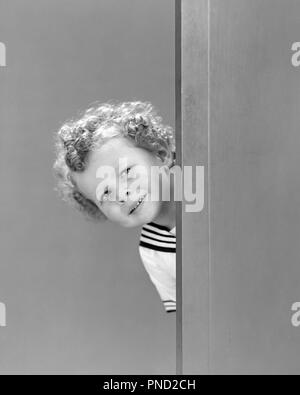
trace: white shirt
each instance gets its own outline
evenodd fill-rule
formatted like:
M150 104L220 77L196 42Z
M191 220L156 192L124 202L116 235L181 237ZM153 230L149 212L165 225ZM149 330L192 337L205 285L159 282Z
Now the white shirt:
M166 227L152 222L142 227L139 245L139 253L144 266L150 278L157 290L161 299L166 312L176 311L176 226L170 230Z

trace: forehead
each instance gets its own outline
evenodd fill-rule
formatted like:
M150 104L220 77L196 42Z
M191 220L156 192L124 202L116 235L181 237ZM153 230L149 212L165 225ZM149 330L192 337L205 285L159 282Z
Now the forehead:
M116 137L111 139L104 143L101 147L94 151L90 153L89 158L89 166L93 166L94 163L97 163L99 165L114 165L116 161L117 163L119 158L124 157L129 157L134 156L141 155L140 149L135 146L134 142L132 142L128 139L123 137Z

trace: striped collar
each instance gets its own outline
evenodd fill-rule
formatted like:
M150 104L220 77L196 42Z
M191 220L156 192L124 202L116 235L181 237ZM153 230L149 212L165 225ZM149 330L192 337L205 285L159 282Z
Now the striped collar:
M142 227L139 245L143 247L163 252L176 253L176 226L170 230L166 227L162 225L157 224L153 222L149 222L151 223L146 224Z
M176 226L169 231L169 232L174 235L176 236Z

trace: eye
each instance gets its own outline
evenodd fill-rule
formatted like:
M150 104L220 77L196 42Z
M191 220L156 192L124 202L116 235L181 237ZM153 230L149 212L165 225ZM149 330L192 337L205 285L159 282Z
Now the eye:
M107 187L103 193L102 198L102 202L106 200L109 194L109 191Z
M127 175L129 175L130 171L131 171L132 167L129 167L127 168L123 171L122 176Z

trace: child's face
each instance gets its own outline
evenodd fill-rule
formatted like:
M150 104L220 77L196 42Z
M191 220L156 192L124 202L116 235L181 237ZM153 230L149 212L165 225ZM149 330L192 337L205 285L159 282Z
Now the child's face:
M147 150L136 146L132 141L124 137L116 137L109 140L97 150L90 153L87 167L82 173L74 172L72 176L80 192L95 203L104 214L110 221L115 222L124 227L133 227L142 225L154 221L162 209L162 202L157 198L162 196L162 188L169 188L169 180L159 177L160 181L156 180L151 180L150 174L152 165L166 168L160 158ZM114 171L115 177L106 177L99 178L99 169L104 169L104 166L110 166ZM139 207L131 212L141 197L145 197ZM113 201L108 199L111 194L116 197ZM157 201L152 201L150 196L155 196ZM119 168L119 163L124 164L125 168ZM137 178L139 179L138 188L136 188L137 184Z

